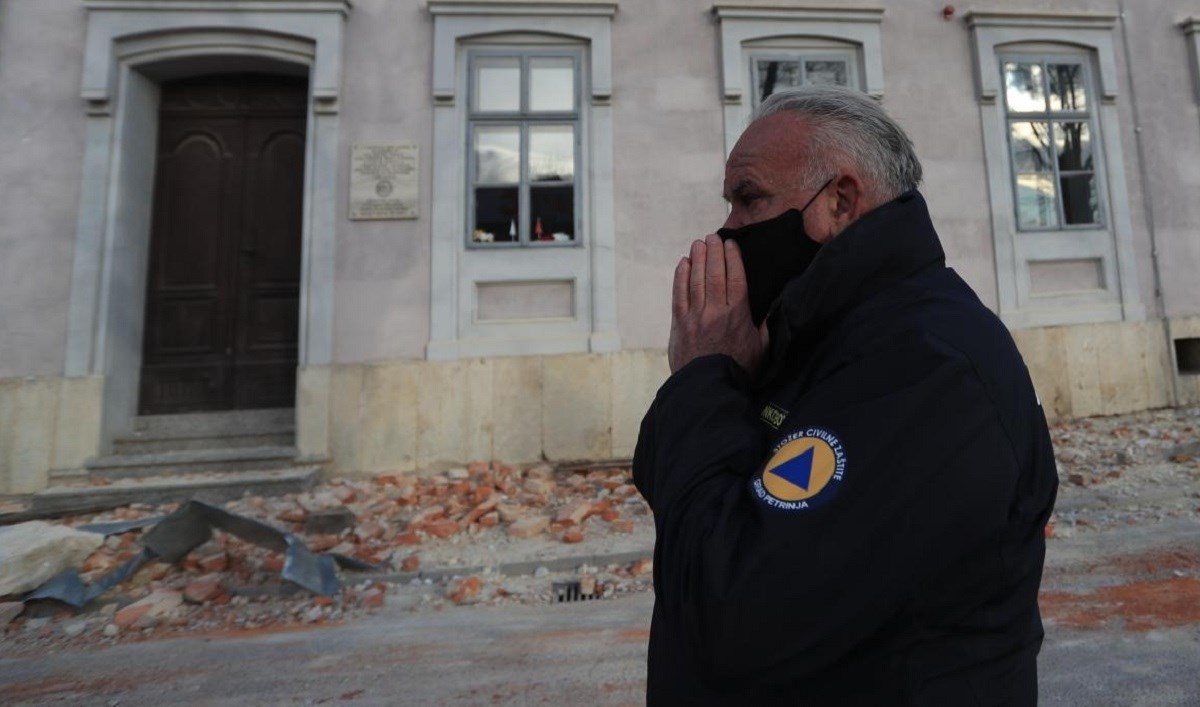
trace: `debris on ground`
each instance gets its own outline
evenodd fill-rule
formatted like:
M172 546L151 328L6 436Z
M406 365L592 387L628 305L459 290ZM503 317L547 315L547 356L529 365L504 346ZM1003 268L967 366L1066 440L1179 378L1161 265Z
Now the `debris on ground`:
M206 504L133 504L106 512L69 517L47 525L96 538L94 550L76 559L78 593L109 576L120 580L78 612L59 602L0 595L0 634L5 651L34 651L68 643L111 643L190 632L270 629L341 622L391 605L413 610L452 605L551 601L551 580L579 571L569 558L617 557L603 567L582 566L596 578L597 596L649 590L650 577L633 572L634 560L651 553L654 525L647 507L632 485L628 467L561 472L546 464L522 470L501 464L476 464L430 476L386 474L364 479L333 479L309 491L272 498L249 496L205 511ZM350 585L329 596L314 595L281 578L288 558L277 542L249 542L221 522L266 527L281 537L290 534L313 553L332 553L377 567L375 574L343 576ZM190 517L195 512L208 519L205 524L187 523L176 544L179 553L164 552L169 562L147 550L164 518ZM108 537L72 529L97 528ZM127 577L116 572L127 565L133 569Z
M64 525L41 521L30 521L0 528L0 597L18 594L34 589L67 569L78 566L103 544L103 537L94 533L78 531Z

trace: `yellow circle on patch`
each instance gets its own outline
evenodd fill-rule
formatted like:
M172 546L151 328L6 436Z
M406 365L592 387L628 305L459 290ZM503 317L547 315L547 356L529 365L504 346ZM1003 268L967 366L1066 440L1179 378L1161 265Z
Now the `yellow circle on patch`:
M788 442L778 449L767 464L762 475L762 482L767 492L779 500L791 502L802 501L812 498L824 490L833 478L837 469L838 456L828 442L816 437L804 436Z

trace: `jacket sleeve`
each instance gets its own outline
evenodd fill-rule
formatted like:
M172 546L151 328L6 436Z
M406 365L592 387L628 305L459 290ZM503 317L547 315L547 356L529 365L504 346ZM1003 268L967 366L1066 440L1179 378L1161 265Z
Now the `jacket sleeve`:
M916 339L863 355L825 377L792 406L779 437L813 428L827 430L840 442L845 461L843 480L825 487L804 510L786 510L767 504L754 486L771 454L747 409L752 402L743 375L730 358L710 357L692 362L664 384L643 423L635 455L634 479L654 511L657 534L655 564L657 600L670 649L680 651L705 681L750 680L765 685L783 671L789 680L803 679L803 671L819 671L853 649L905 610L919 615L925 590L946 576L943 569L976 556L1002 562L995 548L1004 529L1019 474L1012 447L980 382L966 358L936 342Z

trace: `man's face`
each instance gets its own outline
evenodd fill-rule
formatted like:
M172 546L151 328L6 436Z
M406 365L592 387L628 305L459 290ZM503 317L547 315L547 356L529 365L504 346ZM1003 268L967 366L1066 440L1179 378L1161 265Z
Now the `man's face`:
M821 186L803 184L798 177L808 157L807 136L808 128L803 119L791 113L776 113L754 123L744 132L731 153L726 165L724 188L724 196L732 208L723 228L735 229L775 217L790 209L802 209ZM804 214L806 234L815 241L824 243L840 230L830 206L836 209L837 197L835 187L819 194Z

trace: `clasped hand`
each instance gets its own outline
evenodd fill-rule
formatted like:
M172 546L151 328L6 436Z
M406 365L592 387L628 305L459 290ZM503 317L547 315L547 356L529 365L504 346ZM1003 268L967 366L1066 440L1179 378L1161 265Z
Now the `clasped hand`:
M683 258L677 266L674 275L672 303L672 323L668 348L668 361L672 374L697 357L713 354L727 354L751 374L756 372L767 346L767 329L765 321L758 329L753 325L749 305L745 272L739 248L734 241L722 241L716 234L710 234L703 240L693 242L689 255Z

